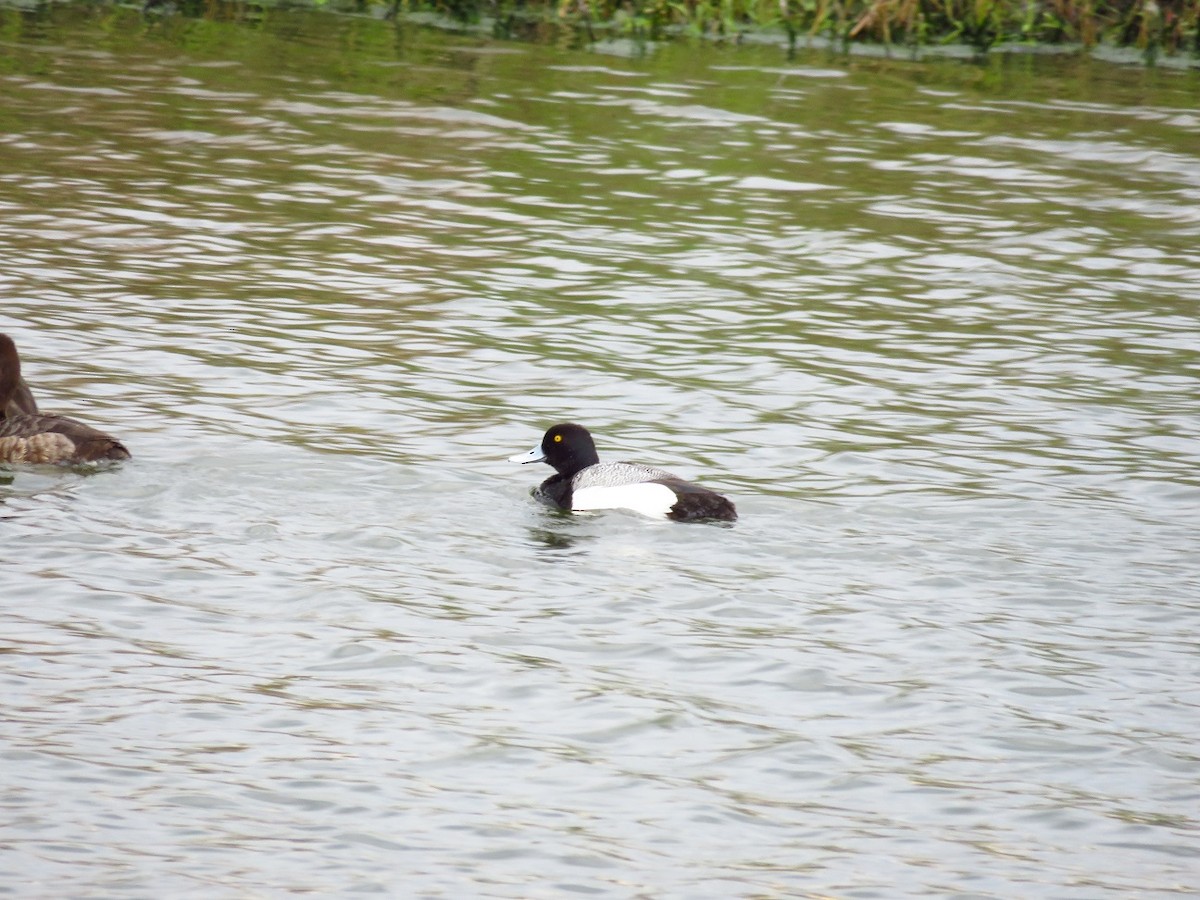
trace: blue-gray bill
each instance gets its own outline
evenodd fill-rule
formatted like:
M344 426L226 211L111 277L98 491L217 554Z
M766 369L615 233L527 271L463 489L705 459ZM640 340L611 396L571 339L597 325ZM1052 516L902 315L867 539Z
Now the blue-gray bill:
M545 461L546 457L540 445L524 453L521 453L508 457L509 462L525 464Z

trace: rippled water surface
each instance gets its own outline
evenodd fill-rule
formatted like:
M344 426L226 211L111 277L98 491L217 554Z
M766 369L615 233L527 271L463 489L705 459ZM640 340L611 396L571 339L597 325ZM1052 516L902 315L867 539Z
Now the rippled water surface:
M122 436L136 457L113 471L0 469L0 893L22 897L264 897L290 894L472 897L1181 896L1200 892L1200 353L1200 75L1015 58L974 66L785 56L774 48L663 47L639 57L618 43L586 51L480 40L373 21L280 13L238 21L142 20L133 9L0 13L0 330L14 336L42 408L63 410ZM658 522L619 512L572 517L538 507L528 490L550 470L505 462L563 419L591 426L604 456L661 464L730 495L742 515L735 527Z

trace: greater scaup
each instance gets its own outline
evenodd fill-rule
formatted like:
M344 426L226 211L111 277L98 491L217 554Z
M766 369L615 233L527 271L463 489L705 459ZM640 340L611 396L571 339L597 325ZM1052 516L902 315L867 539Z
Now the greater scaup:
M540 444L528 452L510 457L511 462L527 463L546 462L558 472L544 481L535 492L538 499L563 509L574 510L628 509L653 517L665 517L677 520L714 519L732 521L738 518L734 504L726 498L710 490L686 481L667 471L642 464L625 462L600 463L592 436L586 428L577 424L566 423L553 426L545 434Z
M7 334L0 334L0 462L29 463L62 463L69 464L130 458L130 453L120 441L94 428L64 416L40 413L28 387L21 376L20 361L14 342Z

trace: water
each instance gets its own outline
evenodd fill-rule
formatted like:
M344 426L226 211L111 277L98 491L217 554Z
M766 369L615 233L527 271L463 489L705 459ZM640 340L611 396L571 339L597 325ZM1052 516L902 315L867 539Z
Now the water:
M38 400L119 434L136 458L114 471L0 470L3 719L0 728L0 893L23 897L180 897L380 894L423 897L1172 896L1200 891L1198 382L1196 313L1200 284L1200 75L1011 56L982 66L784 56L774 48L666 47L645 55L499 43L359 19L275 12L242 21L141 20L132 9L56 9L0 13L0 329L15 336ZM536 507L527 492L545 474L504 462L560 419L591 426L604 456L663 465L730 495L742 515L736 526L678 525L617 513L570 517Z

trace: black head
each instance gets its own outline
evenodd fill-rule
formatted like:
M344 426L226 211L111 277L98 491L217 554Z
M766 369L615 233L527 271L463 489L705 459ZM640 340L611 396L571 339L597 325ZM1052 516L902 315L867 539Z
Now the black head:
M553 426L545 433L541 445L544 461L561 474L569 477L587 467L598 463L599 459L592 436L584 426L571 423L564 423Z

